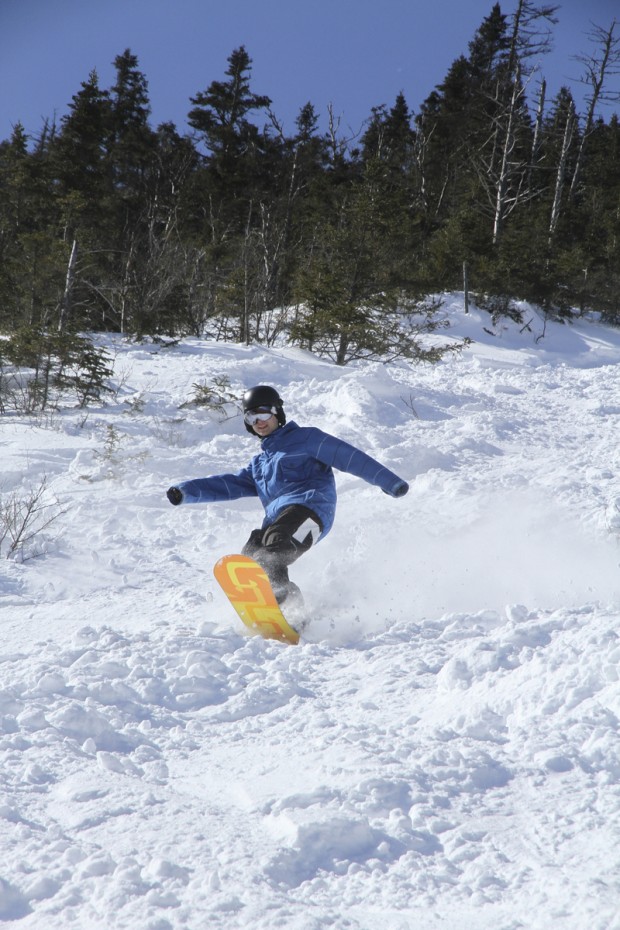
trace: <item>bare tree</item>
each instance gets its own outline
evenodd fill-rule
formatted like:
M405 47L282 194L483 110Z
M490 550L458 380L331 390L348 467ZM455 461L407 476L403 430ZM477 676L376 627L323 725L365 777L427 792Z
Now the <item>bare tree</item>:
M560 215L560 210L562 194L567 171L567 164L571 145L577 124L577 118L574 106L572 104L567 113L561 150L557 168L554 195L551 212L549 227L549 242L551 243L556 231Z
M534 127L534 134L532 144L529 179L531 181L533 167L537 164L539 156L546 95L546 82L543 78L541 82L538 98L538 102Z
M56 498L49 498L47 477L44 477L38 486L30 488L23 498L15 492L0 498L0 552L4 551L6 559L15 557L19 551L23 559L31 558L38 553L32 548L35 540L40 539L46 530L61 516L66 512Z
M500 132L498 140L501 150L498 170L495 177L495 203L493 225L493 243L497 242L501 234L505 219L525 196L530 196L527 183L529 170L523 160L514 158L517 142L516 128L519 116L519 110L524 104L525 88L523 78L531 74L532 69L528 67L528 59L548 51L551 46L550 25L557 22L555 15L558 7L549 5L537 6L528 0L519 0L512 18L512 29L507 68L510 91L503 114L498 121ZM541 103L544 98L544 87Z
M537 58L551 50L551 25L555 25L558 21L555 15L560 5L546 5L538 6L529 0L518 0L517 7L512 16L512 29L508 64L509 74L515 74L518 65L524 73L529 73L531 69L527 66L527 60L531 58Z
M591 89L586 98L588 105L584 128L578 152L569 195L574 196L578 186L587 140L592 130L596 109L599 103L616 103L620 101L620 92L606 91L606 83L609 78L620 74L620 36L613 35L619 23L614 19L607 29L594 24L588 38L597 46L591 56L576 56L585 66L585 74L581 81Z
M514 154L517 143L515 128L515 122L517 118L517 109L519 102L523 97L523 88L521 83L520 70L517 65L512 84L512 91L510 101L506 113L500 164L495 183L495 202L493 226L493 243L497 242L500 236L505 219L521 198L525 164L514 161Z
M72 293L75 279L78 248L77 240L74 239L72 246L66 274L64 293L61 302L58 326L58 332L62 332L67 318L71 310Z

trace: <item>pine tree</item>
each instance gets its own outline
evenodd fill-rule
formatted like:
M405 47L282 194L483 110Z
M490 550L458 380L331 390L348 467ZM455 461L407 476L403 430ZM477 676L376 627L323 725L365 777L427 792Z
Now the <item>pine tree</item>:
M417 156L417 136L412 124L412 115L403 94L401 92L389 112L385 107L375 109L367 131L363 138L362 160L368 177L371 173L374 179L374 193L376 214L386 241L384 273L389 274L391 285L401 287L405 293L411 290L417 294L419 281L418 257L423 247L424 223L424 209L419 197L419 166Z
M138 69L138 58L127 49L114 59L116 79L110 93L110 136L108 146L108 156L116 189L127 198L141 195L147 182L155 147L155 135L149 124L150 106L146 76Z
M111 130L111 104L108 91L100 89L97 71L92 71L70 103L68 114L62 119L60 131L53 143L50 154L53 170L59 182L59 197L63 214L63 225L67 239L79 238L88 241L100 233L106 207L111 191L107 155Z
M23 126L19 122L15 127L9 141L0 143L0 329L5 331L11 327L19 317L16 298L20 290L23 277L23 257L19 240L22 233L32 228L33 219L29 206L31 195L31 177L30 166L31 160L28 153L28 140Z
M616 114L607 125L600 117L591 125L586 156L581 175L579 200L571 203L559 232L564 249L560 279L564 305L578 306L583 310L598 310L607 321L620 325L620 311L618 307L618 294L620 287L620 210L620 123Z
M190 100L194 105L188 116L189 124L200 133L207 148L212 155L217 157L220 164L225 165L237 157L244 157L248 148L260 146L260 132L247 118L252 111L268 108L272 102L268 96L254 94L250 89L250 79L252 60L243 45L232 52L228 59L227 81L213 81L205 92L200 92Z
M204 167L196 173L193 193L196 205L197 232L207 240L209 264L217 271L208 288L213 295L214 311L238 318L238 337L246 342L250 337L250 317L263 312L272 301L276 279L273 266L273 248L282 235L274 203L277 193L277 182L281 178L284 146L266 127L259 129L249 118L256 111L268 108L271 102L267 96L255 94L250 88L251 58L242 45L228 57L227 81L213 81L208 88L191 99L194 106L189 115L189 124L199 132L207 152Z
M0 312L0 322L9 328L25 324L30 325L49 322L57 309L62 286L65 257L62 243L58 237L58 216L55 204L55 184L50 168L49 153L54 134L46 124L31 151L27 151L27 140L22 127L17 126L9 143L0 146L0 189L4 189L4 196L0 196L0 209L3 228L0 232L0 245L3 260L0 266L0 293L4 292L4 299Z

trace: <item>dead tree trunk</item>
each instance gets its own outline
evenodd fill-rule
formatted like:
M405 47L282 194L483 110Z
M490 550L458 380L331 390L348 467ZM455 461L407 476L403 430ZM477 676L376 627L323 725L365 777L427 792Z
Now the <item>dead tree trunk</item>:
M615 19L607 31L601 27L595 26L591 36L593 40L600 43L600 55L595 54L588 58L580 58L586 66L587 74L583 81L592 87L584 129L577 154L575 167L570 189L570 197L574 196L577 189L583 163L586 144L593 125L596 108L599 102L606 97L604 90L605 81L608 76L618 74L618 66L620 62L620 38L614 38L614 29L618 24ZM610 99L618 101L620 94L611 94Z
M67 269L64 291L60 306L60 311L58 325L58 333L62 332L71 309L71 303L72 293L75 277L75 272L78 252L77 239L73 242Z
M560 215L561 200L566 174L568 155L576 124L576 115L574 111L570 110L567 115L561 151L557 170L554 197L551 212L549 228L549 245L555 234Z

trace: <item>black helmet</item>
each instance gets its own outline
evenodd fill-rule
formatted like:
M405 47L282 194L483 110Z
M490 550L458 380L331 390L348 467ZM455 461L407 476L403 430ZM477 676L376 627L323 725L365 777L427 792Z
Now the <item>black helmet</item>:
M242 403L243 413L261 407L274 408L278 421L279 426L283 426L286 422L286 418L283 407L283 402L276 389L272 387L264 385L258 385L247 390L243 396ZM248 432L257 435L250 425L245 424Z

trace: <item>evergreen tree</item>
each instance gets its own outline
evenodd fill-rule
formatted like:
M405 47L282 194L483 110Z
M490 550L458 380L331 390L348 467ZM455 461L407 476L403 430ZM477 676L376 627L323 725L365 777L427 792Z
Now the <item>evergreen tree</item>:
M257 201L269 186L269 169L273 151L272 140L265 129L261 130L248 118L255 111L268 108L271 102L269 97L253 93L250 88L251 58L242 45L228 57L227 81L213 81L208 88L191 99L194 106L188 117L189 124L199 132L208 152L206 163L208 168L206 194L210 201L209 212L211 220L218 220L221 228L228 228L230 222L234 223L237 231L244 229L247 222L249 201Z
M425 212L419 198L419 167L417 157L417 137L412 125L412 115L401 92L389 112L385 107L375 109L363 140L362 157L367 176L373 175L377 214L387 246L385 254L386 264L384 271L388 272L392 285L402 288L405 293L410 289L417 294L419 283L419 258L423 249Z
M115 187L127 197L141 194L147 181L155 147L155 135L149 124L150 106L146 76L138 69L138 58L128 49L114 59L116 79L111 91L110 134L108 148L108 158L112 168Z
M29 202L32 195L30 166L31 160L28 153L28 140L22 124L18 123L15 127L10 140L0 143L0 330L5 331L10 328L17 315L17 304L16 297L20 290L23 276L23 257L19 239L22 233L31 230L34 219L29 208Z
M149 123L150 109L147 79L138 67L138 58L128 49L114 59L116 78L110 92L110 133L106 156L112 184L110 236L96 289L100 304L104 295L107 299L106 316L113 307L115 327L124 332L128 329L141 332L147 315L144 299L144 286L151 256L151 225L149 212L157 177L157 138ZM155 317L148 328L157 332L157 321Z
M495 3L490 13L484 20L469 44L468 64L472 77L482 85L491 86L498 69L507 61L507 54L510 47L507 18L501 11L500 3Z
M243 45L228 57L227 81L213 81L206 90L191 98L194 107L189 114L189 124L199 132L207 151L204 168L195 175L193 193L196 209L196 232L207 242L208 260L215 272L208 289L213 296L213 312L239 317L238 335L241 340L250 339L250 315L262 313L271 301L274 289L273 244L282 236L274 205L278 181L281 177L284 145L265 128L259 129L249 118L253 112L270 107L269 97L255 94L250 87L251 59ZM266 275L258 269L268 267Z
M57 235L58 218L55 206L55 188L50 166L49 151L54 137L46 123L31 152L26 149L27 141L22 127L17 125L10 142L0 147L0 172L4 194L0 196L2 227L0 231L0 245L3 260L0 266L0 291L4 297L0 313L0 324L10 327L25 324L49 323L57 309L62 289L63 270L65 259L63 246Z
M50 153L52 168L58 180L58 190L66 239L97 239L100 234L106 207L111 193L107 156L111 130L111 104L108 92L100 88L97 72L93 70L69 105L69 113L61 120L61 129L55 140Z
M359 178L355 175L338 188L338 212L317 226L311 246L296 272L296 300L301 307L291 335L302 345L329 357L341 365L358 358L399 357L422 358L425 354L416 338L420 332L434 329L431 309L414 323L408 317L419 309L411 282L403 280L402 253L395 250L394 217L385 188L384 165L376 156L367 161Z
M618 293L620 286L620 211L620 121L615 114L607 125L600 117L592 126L588 140L588 154L583 164L579 201L568 210L557 234L564 249L560 257L562 265L558 278L561 288L558 299L562 306L577 306L584 310L599 310L607 321L620 324L620 311L618 307Z
M252 60L243 45L232 52L228 59L227 81L213 81L206 90L191 98L194 107L189 114L188 121L201 135L209 152L218 159L219 165L228 166L235 158L242 157L253 147L260 148L260 133L257 127L248 120L248 115L254 111L270 107L271 101L269 97L253 93L250 89L250 79Z

